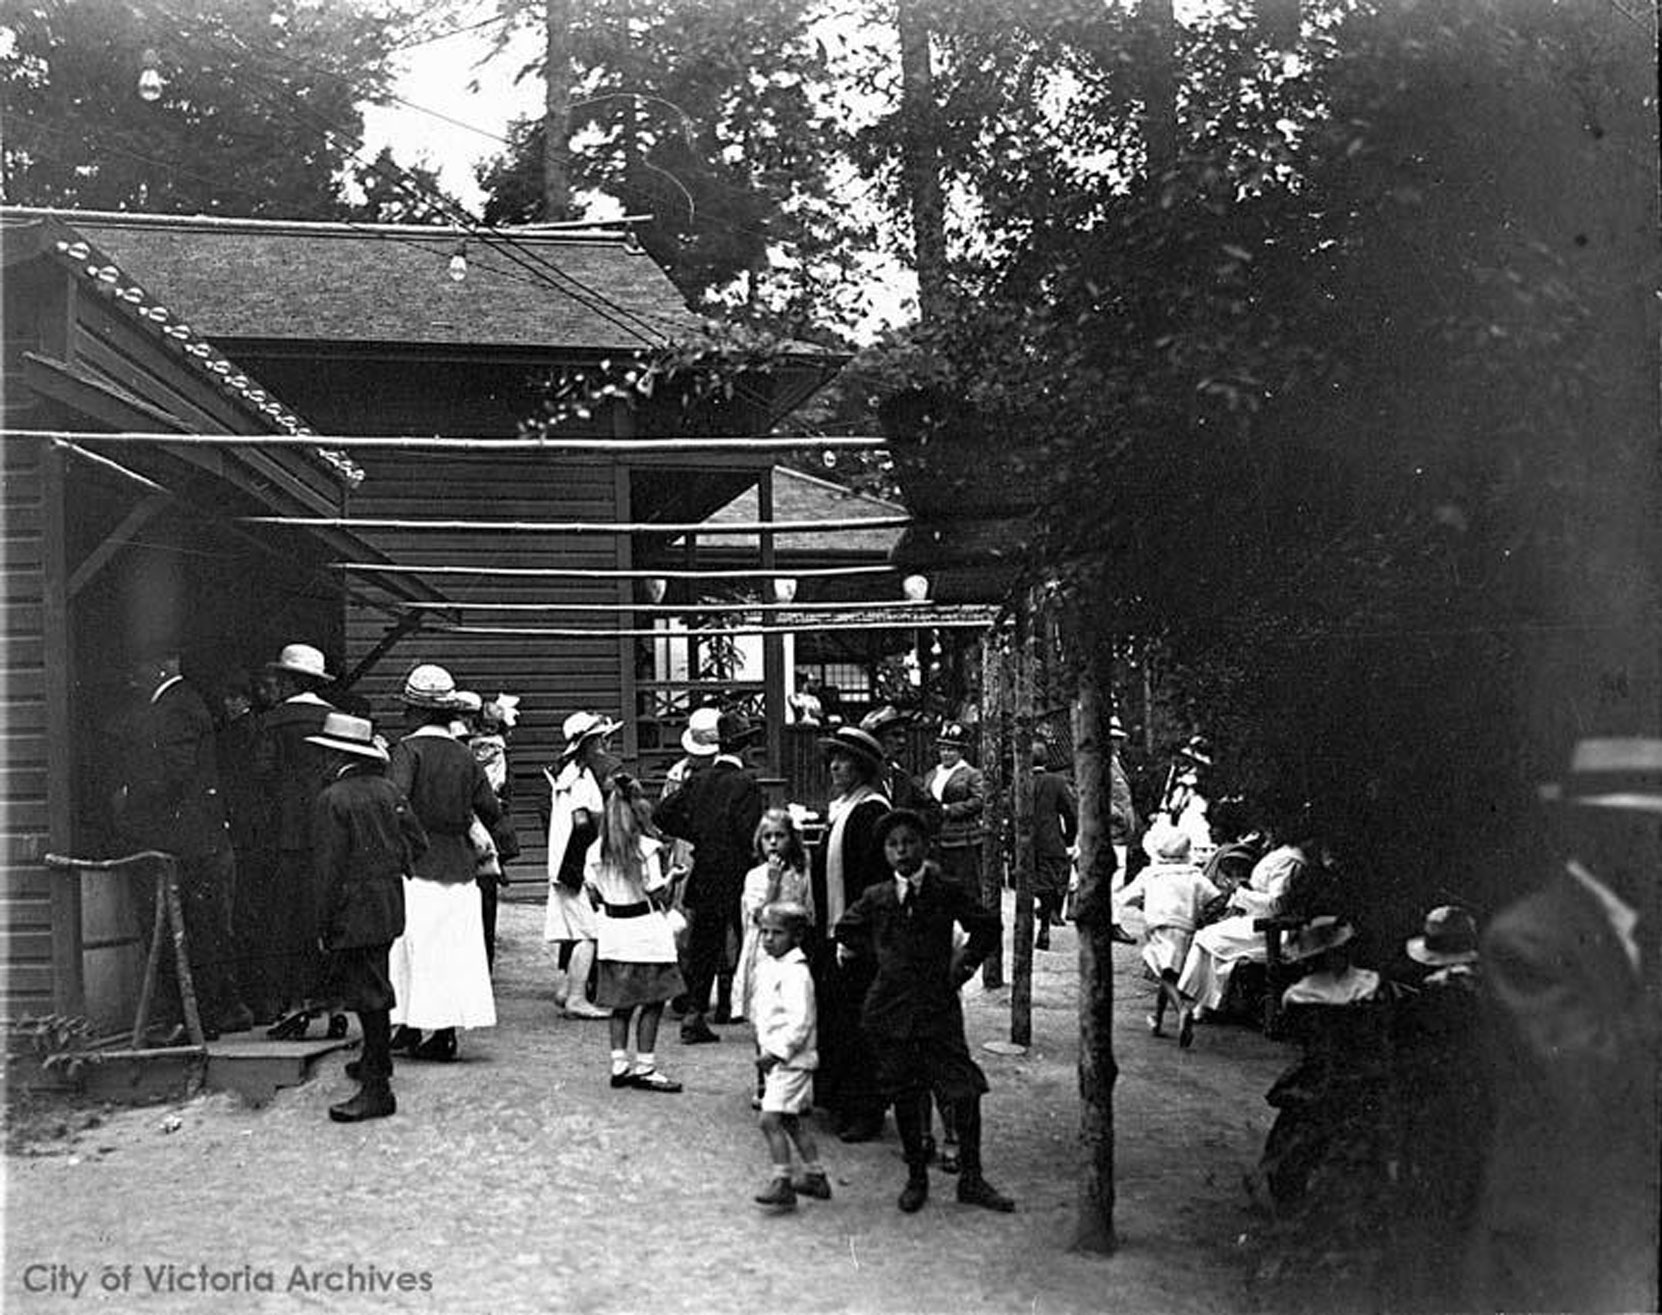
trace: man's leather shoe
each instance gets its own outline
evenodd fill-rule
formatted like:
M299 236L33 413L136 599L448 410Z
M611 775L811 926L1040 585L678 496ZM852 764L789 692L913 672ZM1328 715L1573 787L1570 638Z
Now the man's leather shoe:
M338 1122L356 1122L390 1116L396 1112L396 1100L388 1084L383 1080L378 1082L373 1080L364 1083L355 1096L346 1101L329 1107L329 1119Z
M1013 1200L999 1192L980 1175L965 1175L960 1177L957 1189L958 1202L1005 1213L1013 1212L1016 1207Z
M683 1024L680 1029L680 1039L683 1044L688 1045L705 1044L719 1042L721 1039L701 1018L693 1025Z
M914 1213L921 1209L928 1199L929 1183L926 1169L920 1167L910 1170L906 1184L899 1196L897 1204L901 1212Z

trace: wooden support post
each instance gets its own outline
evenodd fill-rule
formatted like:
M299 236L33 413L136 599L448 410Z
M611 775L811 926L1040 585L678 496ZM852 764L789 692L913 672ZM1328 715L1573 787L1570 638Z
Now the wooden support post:
M990 631L982 638L982 701L980 723L979 762L988 781L988 839L983 843L981 894L983 903L995 912L1000 910L1003 884L1003 871L1000 822L1005 794L1000 777L1000 743L999 724L1005 700L1000 631ZM1001 943L982 963L982 986L989 991L1002 988L1004 984L1003 956Z
M1021 600L1016 615L1015 688L1012 741L1005 769L1013 785L1014 823L1014 915L1012 956L1011 1043L1024 1047L1031 1045L1034 917L1034 785L1031 761L1034 737L1035 614L1031 593Z
M783 776L785 701L784 645L780 635L763 633L763 650L764 715L766 728L767 775ZM759 475L757 487L759 521L765 524L774 520L772 472L770 467ZM764 530L760 536L760 565L765 572L772 572L776 566L776 545L774 531ZM763 613L763 627L768 625L768 614Z
M1079 799L1079 887L1076 898L1079 964L1078 974L1080 1135L1084 1156L1073 1250L1108 1253L1117 1246L1114 1224L1115 1191L1112 1092L1118 1077L1112 1042L1113 990L1112 888L1116 861L1110 839L1111 796L1110 685L1112 645L1085 624L1078 600L1070 604L1067 629L1079 687L1073 710L1074 761Z
M69 606L67 511L67 454L61 449L45 445L38 449L42 504L44 694L48 849L66 851L71 848L74 811L70 695L76 663ZM51 946L54 1008L60 1013L77 1016L85 1011L81 884L78 878L53 883L50 889Z

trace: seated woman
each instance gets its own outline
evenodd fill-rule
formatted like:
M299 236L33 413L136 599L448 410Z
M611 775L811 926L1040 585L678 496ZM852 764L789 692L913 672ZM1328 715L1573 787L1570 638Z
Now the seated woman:
M1334 1165L1349 1187L1382 1195L1390 1129L1386 1117L1390 1048L1384 1043L1391 1020L1392 990L1377 973L1352 964L1349 945L1355 932L1348 922L1326 915L1314 919L1303 931L1315 962L1313 971L1287 989L1282 998L1290 1032L1301 1042L1302 1056L1272 1086L1265 1099L1280 1111L1269 1132L1254 1187L1262 1183L1279 1209L1301 1199L1323 1163Z
M1246 962L1262 964L1268 960L1265 934L1254 927L1254 920L1278 915L1295 879L1320 856L1315 828L1307 821L1289 830L1290 840L1271 849L1253 868L1249 879L1230 894L1225 917L1196 931L1176 987L1190 1004L1179 1020L1179 1041L1186 1045L1196 1019L1219 1007L1237 964Z

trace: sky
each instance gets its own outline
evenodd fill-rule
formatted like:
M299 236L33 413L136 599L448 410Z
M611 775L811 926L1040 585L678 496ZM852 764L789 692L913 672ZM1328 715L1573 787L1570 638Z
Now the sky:
M487 59L493 26L412 45L394 58L400 71L393 91L398 99L385 106L364 106L364 157L371 158L386 144L403 166L421 165L436 170L446 189L477 217L485 199L475 180L475 165L503 150L507 126L514 118L542 115L544 83L535 73L515 83L515 73L541 56L541 35L527 29L514 34L505 50ZM867 341L915 314L915 279L892 261L875 255L866 263L871 273L867 310L857 322L845 326L858 341ZM454 6L453 28L488 20L496 11L494 0L474 0ZM839 26L827 26L820 34L832 51L857 39ZM623 212L607 198L601 198L591 217L608 218ZM838 106L843 117L860 112L860 106Z

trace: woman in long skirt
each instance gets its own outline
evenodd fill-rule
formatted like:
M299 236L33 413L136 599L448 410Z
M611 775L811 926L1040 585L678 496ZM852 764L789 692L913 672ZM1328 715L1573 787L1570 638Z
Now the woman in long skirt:
M393 1048L410 1050L413 1058L449 1061L458 1057L457 1030L494 1026L496 1014L485 950L481 906L475 881L476 855L469 837L476 817L488 827L498 824L499 804L478 762L448 729L455 714L453 678L443 668L424 663L410 671L400 697L415 728L391 750L386 776L405 794L431 842L406 885L406 931L392 947L391 970L397 1001L391 1021L400 1027Z

